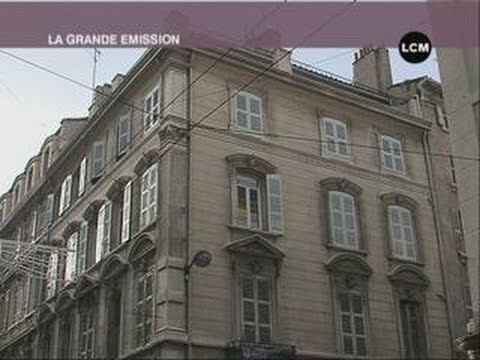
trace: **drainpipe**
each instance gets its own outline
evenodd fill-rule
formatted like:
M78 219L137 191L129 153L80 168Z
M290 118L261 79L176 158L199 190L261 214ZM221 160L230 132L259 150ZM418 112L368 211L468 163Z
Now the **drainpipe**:
M437 193L432 170L430 145L429 140L429 134L427 130L424 130L422 136L422 142L425 162L429 186L429 194L431 201L435 231L439 256L439 262L442 282L443 294L446 309L448 329L450 341L450 347L451 357L455 359L455 352L453 348L453 340L454 342L451 320L449 301L446 289L446 282L444 264L444 259L443 248L440 234L438 216L438 207L437 207L435 194Z
M192 105L191 82L193 75L192 65L193 59L193 51L190 51L190 57L189 66L187 74L187 128L186 132L187 158L187 190L186 199L187 203L186 220L187 234L185 267L190 264L191 252L191 240L192 236L191 227L191 186L192 150L191 136L192 126L192 118L193 112ZM185 307L185 317L187 341L187 359L192 359L191 327L191 280L190 282L191 275L185 271L184 276L184 286L186 306Z

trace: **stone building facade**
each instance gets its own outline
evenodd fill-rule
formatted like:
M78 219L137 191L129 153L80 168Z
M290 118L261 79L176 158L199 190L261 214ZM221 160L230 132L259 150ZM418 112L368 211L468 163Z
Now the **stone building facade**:
M0 290L0 357L47 358L289 358L308 359L348 357L445 358L456 356L453 341L466 321L461 259L457 258L455 210L459 204L452 184L450 158L439 150L449 142L443 123L441 86L428 78L392 85L386 49L363 49L356 55L354 84L345 82L293 61L285 50L230 50L226 57L223 50L151 49L124 75L101 87L87 118L64 120L58 132L47 139L39 155L33 158L0 203L0 237L38 245L61 246L67 253L50 252L44 281L32 276L31 266L19 256L17 272L4 268ZM197 252L206 249L212 256L212 262L204 268L195 265Z

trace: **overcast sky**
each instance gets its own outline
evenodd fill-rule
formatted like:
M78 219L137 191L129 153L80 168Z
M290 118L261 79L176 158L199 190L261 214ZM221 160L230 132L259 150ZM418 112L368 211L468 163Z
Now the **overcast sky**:
M62 118L69 117L85 116L93 93L86 89L33 67L0 53L0 195L9 190L15 177L23 171L28 160L34 155L38 153L45 138L56 131ZM7 49L5 50L38 64L52 69L87 85L92 85L93 61L93 53L91 49ZM351 66L354 49L299 49L294 52L294 58L347 78L352 78L352 70ZM102 49L97 71L97 84L111 81L115 74L126 72L142 53L143 49ZM423 63L415 65L404 62L395 48L390 51L394 83L426 74L439 81L438 69L434 51L428 60Z

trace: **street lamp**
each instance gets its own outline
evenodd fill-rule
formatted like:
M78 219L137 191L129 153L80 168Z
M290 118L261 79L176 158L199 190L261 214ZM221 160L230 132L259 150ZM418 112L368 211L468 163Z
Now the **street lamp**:
M205 250L199 250L201 251L197 251L193 257L191 262L185 266L185 276L188 280L188 277L190 270L193 265L195 265L202 268L207 266L211 263L212 259L212 254L209 252Z

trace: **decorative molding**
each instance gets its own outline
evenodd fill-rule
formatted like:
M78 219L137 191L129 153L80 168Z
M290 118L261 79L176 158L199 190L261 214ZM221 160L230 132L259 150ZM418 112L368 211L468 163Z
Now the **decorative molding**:
M107 200L103 199L105 200L95 200L88 205L84 212L82 216L85 220L90 221L92 221L96 216L100 208L104 203Z
M390 281L395 284L404 285L411 285L416 286L421 288L425 288L429 286L430 282L428 278L421 269L417 266L409 264L402 264L393 268L387 275Z
M103 263L99 273L99 277L101 281L106 281L112 279L120 274L128 268L128 264L120 255L116 254L112 254Z
M156 148L153 148L142 154L144 155L142 156L135 166L134 171L137 175L142 175L145 170L151 165L159 160L160 156L160 149Z
M232 155L227 156L226 159L229 164L230 169L240 168L249 169L254 171L265 175L275 173L277 172L277 168L272 164L268 161L252 153L252 154L237 153Z
M154 251L156 247L154 237L151 232L143 232L134 239L131 243L130 248L127 255L128 262L133 263L137 262L146 255L152 251Z
M226 245L225 248L229 251L233 253L238 253L245 254L253 256L257 256L271 258L278 260L282 260L285 256L284 252L271 242L259 235L254 235L242 239L233 241Z
M368 277L373 273L372 269L362 256L356 254L343 252L336 254L326 261L325 265L326 269L330 272L337 273L346 273L350 274L363 276Z
M80 227L81 222L79 221L73 221L69 223L68 224L62 234L62 237L66 240L73 234L76 232L78 232Z

